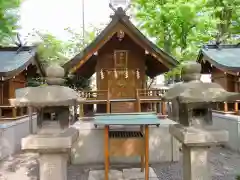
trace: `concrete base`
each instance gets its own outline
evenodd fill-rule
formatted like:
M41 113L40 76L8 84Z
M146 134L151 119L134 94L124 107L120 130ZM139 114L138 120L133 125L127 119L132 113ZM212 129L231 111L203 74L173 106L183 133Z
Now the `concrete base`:
M77 130L73 128L69 128L64 131L65 132L61 132L54 134L43 134L31 135L27 137L22 139L22 149L26 151L29 151L39 153L40 157L39 159L40 165L40 180L67 180L67 164L69 157L69 153L72 146L72 145L78 137L78 130Z
M79 137L71 150L71 164L103 164L104 162L104 137L103 139L104 132L103 127L99 127L95 128L93 121L79 121L74 124L73 127L79 130ZM179 161L179 145L178 141L173 138L169 132L169 124L175 124L175 122L167 119L162 121L160 127L152 126L149 129L150 134L149 145L149 163L159 163L164 162ZM110 157L110 163L117 164L136 163L140 163L140 157ZM113 126L116 128L121 128L127 130L135 130L140 128L138 127L133 127Z
M52 179L61 180L67 180L67 165L68 155L66 154L41 154L39 159L40 169L40 179L43 180L54 180Z
M131 169L123 169L122 171L116 170L110 170L109 175L109 180L138 180L142 179L141 180L145 178L144 173L143 171L142 173L140 168L133 168ZM88 180L104 180L104 170L94 170L89 172L89 176ZM154 172L152 168L149 168L149 178L152 180L158 180L156 173Z
M240 116L238 115L224 114L216 113L212 113L213 119L213 125L215 128L227 130L229 134L229 141L227 141L224 145L232 150L240 152Z

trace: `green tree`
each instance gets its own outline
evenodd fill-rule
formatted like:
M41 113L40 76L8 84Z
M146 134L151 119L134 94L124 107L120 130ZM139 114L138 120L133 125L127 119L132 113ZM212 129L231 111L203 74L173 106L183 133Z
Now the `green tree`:
M19 28L18 23L18 8L20 4L20 0L0 0L0 44L3 45L4 45L12 41L11 38L15 36L16 34L16 30Z
M139 26L147 35L156 39L157 45L177 58L180 62L191 60L195 60L200 47L205 44L216 41L217 37L221 37L226 36L228 40L235 36L233 35L239 34L240 25L239 16L240 7L239 6L239 0L154 0L150 1L146 0L133 0L133 8L136 20L139 22ZM180 73L179 67L167 74L171 76Z

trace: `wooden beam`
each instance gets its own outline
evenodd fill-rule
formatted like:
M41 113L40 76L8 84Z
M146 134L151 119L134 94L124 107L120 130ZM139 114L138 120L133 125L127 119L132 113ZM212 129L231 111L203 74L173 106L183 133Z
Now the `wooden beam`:
M109 126L105 126L104 131L104 151L105 167L105 180L108 180L109 178L108 176L109 172L108 174L109 170Z
M128 28L127 28L122 24L120 24L120 28L134 40L134 42L135 42L146 51L150 52L148 53L151 54L159 61L167 67L170 68L171 66L170 64L164 61L163 60L164 57L161 56L160 58L156 58L160 56L150 47L146 43L142 41L138 38L137 38L135 34L128 30Z
M145 180L149 180L149 129L148 125L145 125Z
M73 73L83 65L91 56L108 42L111 37L112 39L112 37L117 31L117 29L119 29L118 25L112 29L103 39L101 42L100 42L93 48L81 59L79 59L79 63L69 70L70 73Z

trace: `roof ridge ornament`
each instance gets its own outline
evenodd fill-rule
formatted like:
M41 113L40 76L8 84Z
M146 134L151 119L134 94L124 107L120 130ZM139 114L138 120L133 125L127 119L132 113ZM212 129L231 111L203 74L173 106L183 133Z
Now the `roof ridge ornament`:
M128 18L130 17L126 15L127 10L131 7L131 4L126 1L128 0L110 0L109 7L114 11L114 15L109 16L112 18L115 17L128 17ZM123 6L127 6L125 8L121 7Z

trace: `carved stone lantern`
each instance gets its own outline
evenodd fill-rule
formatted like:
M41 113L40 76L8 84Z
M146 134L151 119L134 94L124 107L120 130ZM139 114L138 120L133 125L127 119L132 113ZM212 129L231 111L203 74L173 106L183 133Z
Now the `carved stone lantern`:
M72 127L69 127L69 106L74 106L79 99L78 93L72 89L68 87L62 86L64 82L63 77L65 73L63 68L56 65L52 65L47 68L46 73L47 77L46 78L47 85L36 87L28 87L20 89L16 92L16 99L11 99L10 101L11 105L16 106L25 106L43 109L44 108L48 110L48 112L52 112L56 113L56 119L60 125L59 127L49 126L51 127L42 127L42 118L39 123L40 129L38 133L34 135L30 135L22 139L21 146L22 144L22 150L28 151L35 152L39 153L40 175L40 180L67 180L67 164L70 150L73 144L78 138L78 130Z
M178 124L170 126L170 133L178 140L182 143L183 151L183 180L194 180L199 179L210 180L209 169L207 161L207 156L209 147L218 144L223 143L228 141L228 132L224 130L219 130L215 129L211 126L212 120L211 104L215 102L232 101L240 99L240 94L225 91L221 86L215 83L204 83L200 81L201 73L201 65L194 62L189 62L183 66L181 74L183 82L178 83L168 90L164 96L164 100L171 101L175 109L172 111L176 112L172 118L180 123Z
M16 92L16 99L11 99L10 104L14 106L22 106L33 107L40 110L41 108L50 113L55 113L56 119L59 123L62 129L68 127L69 123L69 114L70 116L69 106L74 106L79 99L78 93L72 89L68 87L63 86L65 79L63 79L65 74L64 70L61 66L55 65L50 65L46 70L46 78L45 78L47 85L36 87L29 87L18 89ZM38 120L39 127L42 127L43 118L40 113Z

